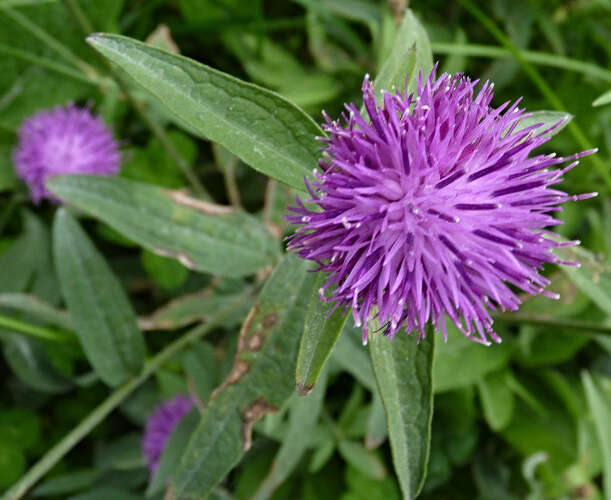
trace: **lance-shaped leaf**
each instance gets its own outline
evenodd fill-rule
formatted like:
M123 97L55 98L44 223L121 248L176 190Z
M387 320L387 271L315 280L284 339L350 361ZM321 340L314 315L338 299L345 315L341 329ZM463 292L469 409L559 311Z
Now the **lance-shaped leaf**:
M347 314L343 314L342 310L338 308L330 316L329 314L333 306L332 302L324 302L320 299L319 290L326 280L327 276L320 274L311 291L310 301L306 315L303 334L301 340L297 361L296 376L296 388L302 394L306 394L311 391L315 384L338 339L347 318Z
M378 386L386 412L387 424L394 466L405 500L414 499L419 493L425 480L430 449L431 427L433 408L433 393L432 372L434 348L434 335L431 330L418 344L416 334L408 335L401 329L391 341L382 334L370 334L370 353ZM371 331L378 329L372 327Z
M157 98L176 117L205 137L222 145L258 171L304 191L304 176L309 176L316 163L320 146L314 137L322 134L320 127L302 110L276 93L243 81L190 59L163 51L129 38L108 34L96 34L88 37L88 42L106 57L124 70L138 83Z
M420 70L427 76L433 65L431 45L425 29L410 9L407 9L396 37L393 50L383 64L374 81L374 87L379 97L382 90L392 91L393 86L402 91L405 85L406 77L410 77L408 89L413 90Z
M298 347L306 309L314 276L306 272L308 264L297 257L288 254L278 265L266 284L242 328L233 367L226 379L212 394L210 404L203 413L202 420L191 440L173 480L172 487L177 498L200 498L209 493L238 462L251 443L252 428L255 421L266 413L275 411L283 405L294 389L294 377Z
M138 328L135 314L122 287L104 259L98 252L77 222L65 209L58 209L53 229L53 242L55 262L63 295L85 353L97 373L104 382L114 387L139 372L144 363L145 349L143 337Z
M189 198L182 193L124 179L95 176L74 176L55 177L47 185L59 197L107 224L120 233L156 253L176 258L186 266L201 271L237 277L254 273L261 268L274 262L278 252L278 245L265 228L257 219L243 212Z

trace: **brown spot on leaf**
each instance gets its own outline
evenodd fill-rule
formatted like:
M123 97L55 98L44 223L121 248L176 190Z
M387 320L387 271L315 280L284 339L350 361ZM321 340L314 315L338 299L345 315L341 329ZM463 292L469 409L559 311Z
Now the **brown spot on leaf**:
M264 332L259 332L247 338L246 344L246 348L251 351L257 351L261 349L264 343L265 337Z
M221 385L214 390L210 397L211 402L218 394L224 390L230 385L237 383L248 371L250 366L248 362L240 359L239 359L236 354L236 358L230 372L226 378Z
M263 323L264 328L269 328L273 326L278 320L278 314L275 312L274 312L267 314L264 318L262 323Z
M252 431L254 423L264 415L267 413L274 413L278 411L278 408L270 404L262 397L258 397L243 410L242 414L243 428L242 426L243 438L243 451L246 452L250 447L252 443Z
M225 215L234 212L233 207L216 204L193 198L180 191L165 190L166 192L172 200L179 204L196 210L207 215Z

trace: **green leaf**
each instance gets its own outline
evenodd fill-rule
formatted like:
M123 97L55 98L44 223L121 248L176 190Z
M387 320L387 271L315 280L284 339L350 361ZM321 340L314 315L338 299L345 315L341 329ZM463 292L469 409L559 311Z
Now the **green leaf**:
M593 101L592 106L596 107L598 106L602 106L611 103L611 89L609 89L609 90L600 95L600 96Z
M529 113L530 116L526 116L520 120L514 130L514 133L522 129L538 124L541 126L534 130L538 133L562 121L562 124L549 133L545 134L545 136L553 136L560 132L573 119L573 115L565 112L557 111L551 111L543 110Z
M65 209L59 209L56 215L53 231L55 263L59 277L60 284L68 309L76 327L76 331L87 357L102 380L114 387L139 372L144 363L145 351L144 341L137 324L135 315L124 291L104 259L98 252L77 222Z
M273 461L268 473L261 483L255 494L250 500L264 500L270 498L274 492L288 477L298 464L311 441L311 434L319 418L322 409L326 387L325 375L321 375L321 379L314 389L307 396L300 396L294 399L290 409L289 425L281 446Z
M364 474L354 466L349 465L345 469L345 482L348 488L348 492L340 497L343 500L399 500L401 497L396 481L392 477L388 477L382 480L372 478ZM332 476L332 481L338 482L336 478ZM328 482L323 486L328 489ZM340 498L338 495L331 498Z
M420 69L425 76L431 71L433 64L431 45L426 32L424 28L410 9L406 9L405 13L394 43L394 48L380 69L374 81L375 90L379 96L382 90L392 91L393 86L401 90L405 87L406 78L409 77L408 89L414 90Z
M447 342L438 342L435 351L434 376L434 389L436 393L468 386L478 382L481 377L506 365L511 355L512 350L509 344L505 343L485 346L467 338L452 324L447 324L448 338ZM457 370L456 366L460 366L460 370Z
M283 45L275 43L271 39L235 31L231 31L223 36L225 44L242 63L247 74L254 81L275 90L299 106L305 107L318 106L317 112L321 104L336 97L341 90L341 85L333 78L312 68L307 68L301 65L297 58Z
M223 384L215 391L174 477L173 488L177 497L200 497L208 494L237 463L251 444L251 434L253 423L266 413L274 412L283 405L294 389L294 380L297 352L307 304L314 279L313 275L306 272L309 264L293 255L287 255L278 265L268 280L242 328L233 367Z
M187 184L181 171L173 160L168 155L158 139L152 137L145 148L135 148L129 151L129 160L122 165L120 175L121 177L140 182L152 184L178 190ZM167 131L167 138L189 167L193 168L197 153L197 145L191 137L175 129Z
M162 452L158 467L146 492L147 496L151 496L163 490L164 487L173 474L188 443L200 420L201 416L197 409L194 409L185 415L171 433Z
M175 330L199 321L205 321L219 310L230 303L240 301L244 304L241 309L223 324L229 328L241 323L244 317L252 305L252 301L245 301L243 294L212 294L205 292L184 295L171 301L155 311L151 316L141 318L139 322L142 329L147 330Z
M365 445L369 448L375 448L381 445L386 439L388 435L388 431L386 421L386 416L385 411L379 391L376 390L372 396L372 400L367 423L367 429L365 439Z
M367 1L363 0L292 0L303 6L324 14L334 14L340 17L353 21L357 21L367 25L371 33L372 37L376 36L380 19L380 12L378 8Z
M77 469L50 479L37 486L32 492L32 496L37 497L42 497L51 496L56 497L83 490L92 487L93 483L99 479L103 474L102 470L91 468L85 469Z
M124 70L138 83L158 98L162 104L182 121L205 137L222 145L258 171L301 190L305 189L303 179L315 168L320 146L314 137L322 134L320 127L306 114L293 104L277 94L241 80L187 58L169 53L122 36L106 34L96 34L88 37L88 42L105 56Z
M144 268L155 283L163 289L170 291L178 288L185 283L189 275L189 270L179 262L173 259L155 254L144 249L141 254L141 261Z
M375 450L368 450L361 443L345 440L338 442L338 450L341 455L347 462L364 475L373 479L379 480L383 479L388 475L383 461Z
M51 255L48 230L44 223L36 216L28 210L22 210L22 216L24 228L23 232L13 245L0 256L0 269L2 269L2 278L0 282L0 292L21 292L27 290L41 298L55 304L59 298L57 291L57 285L51 263Z
M514 395L507 383L506 371L504 370L488 374L478 382L478 388L485 418L491 429L495 431L501 430L509 424L513 413L514 405Z
M584 248L582 247L562 247L554 250L554 253L564 260L579 262L581 267L567 266L561 266L561 269L578 288L586 295L602 310L607 314L611 316L611 267L606 263Z
M371 361L367 353L366 349L363 348L361 340L362 336L362 330L347 324L344 326L345 332L340 337L332 354L332 359L336 362L346 371L352 375L355 379L372 392L376 391L376 384Z
M4 342L3 349L4 358L13 372L25 385L41 392L54 394L66 392L73 387L72 383L54 367L46 351L40 342L16 334L11 336Z
M331 458L335 450L336 443L332 440L327 440L322 442L314 452L310 461L308 468L308 472L312 474L316 473L326 465Z
M378 386L386 412L387 424L394 465L404 498L409 499L415 498L421 490L425 480L430 450L431 428L433 409L433 366L435 338L432 330L419 343L415 334L409 335L404 331L399 331L391 341L385 335L375 334L370 336L370 353ZM372 326L371 331L377 329Z
M117 231L155 253L176 258L186 266L200 271L239 277L254 273L259 269L274 262L278 252L278 245L265 228L257 219L245 213L192 199L179 192L168 191L161 188L122 179L96 176L74 176L54 177L47 185L58 196L87 213L103 221Z
M313 388L339 337L349 313L342 314L341 308L336 309L330 316L329 314L334 304L330 302L323 302L319 295L319 290L326 280L326 275L321 274L317 279L312 289L309 306L306 315L303 334L301 338L295 378L297 390L302 394L307 394Z
M593 377L586 371L582 371L582 380L585 390L588 403L595 425L599 441L603 455L603 478L605 498L611 498L611 389L607 380L603 380L607 384L606 389Z
M206 403L216 385L218 369L218 362L212 345L203 341L195 344L186 351L183 356L183 367L188 380L192 385L195 390L200 401Z
M0 296L0 308L4 308L25 313L42 322L50 324L69 330L74 329L72 320L66 312L55 308L31 294L13 293L2 293Z
M107 470L123 470L132 471L144 467L144 459L140 447L142 436L140 432L134 432L127 434L123 434L118 438L113 441L104 440L95 450L95 465L99 468Z

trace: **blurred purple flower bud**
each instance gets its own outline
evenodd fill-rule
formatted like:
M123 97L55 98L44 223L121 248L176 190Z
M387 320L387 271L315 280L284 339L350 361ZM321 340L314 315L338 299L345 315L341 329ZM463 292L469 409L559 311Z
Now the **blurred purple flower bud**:
M114 175L119 172L120 164L119 147L111 132L100 117L93 115L88 108L80 108L71 104L67 106L40 111L24 121L19 130L18 144L14 151L13 156L17 174L28 185L33 203L38 204L44 198L59 202L45 187L46 178L57 175L72 174Z

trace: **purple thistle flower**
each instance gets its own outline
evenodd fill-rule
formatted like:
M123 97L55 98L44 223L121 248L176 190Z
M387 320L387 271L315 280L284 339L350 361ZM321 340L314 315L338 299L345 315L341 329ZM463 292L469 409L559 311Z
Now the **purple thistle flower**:
M299 226L288 245L302 257L319 263L318 271L329 272L329 279L319 292L323 301L334 301L336 306L351 307L356 326L363 326L363 341L367 341L367 320L377 317L384 333L392 337L402 326L424 338L426 325L429 321L447 337L445 322L446 314L464 334L483 344L501 340L492 328L491 310L516 310L521 302L516 290L558 298L556 294L543 290L550 281L538 273L544 263L577 265L559 260L551 251L555 247L580 244L576 241L561 243L547 237L544 228L562 223L550 216L565 201L592 198L596 193L571 196L550 187L562 181L564 174L579 163L573 160L596 151L588 151L561 158L554 154L530 156L562 122L542 130L542 123L519 129L519 122L529 115L515 103L491 107L493 84L486 82L476 95L477 82L461 75L443 74L437 79L435 68L425 81L421 73L416 95L383 92L383 104L377 104L372 84L366 75L362 90L368 121L354 104L346 105L345 126L325 115L327 137L319 139L326 144L315 181L306 183L314 208L298 200L287 220ZM571 161L566 167L553 171L549 167Z
M44 198L59 202L45 187L46 178L56 175L72 174L114 175L119 171L120 163L119 147L111 132L99 116L94 116L88 108L80 108L71 104L67 106L40 111L24 121L19 131L19 142L13 153L13 157L17 174L28 185L33 203L38 204Z
M148 418L142 443L142 452L145 458L151 474L155 473L157 469L168 439L172 432L182 419L194 406L193 400L189 397L184 395L178 395L173 399L165 402L158 406L150 417Z

